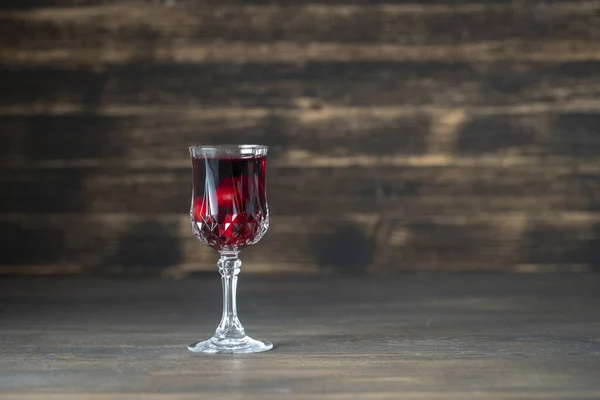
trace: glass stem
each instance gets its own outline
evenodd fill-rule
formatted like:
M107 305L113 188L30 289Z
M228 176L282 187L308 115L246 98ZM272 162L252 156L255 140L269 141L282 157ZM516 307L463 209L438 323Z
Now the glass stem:
M223 309L222 318L220 323L216 330L215 336L219 338L240 339L245 337L245 332L243 327L237 316L236 297L236 292L238 275L240 271L241 263L237 254L222 254L217 264L222 277L223 299Z

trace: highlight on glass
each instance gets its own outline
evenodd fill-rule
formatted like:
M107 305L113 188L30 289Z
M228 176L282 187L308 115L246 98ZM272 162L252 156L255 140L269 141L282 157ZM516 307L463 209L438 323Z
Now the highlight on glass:
M257 145L222 145L218 146L193 146L189 148L192 162L193 174L192 200L190 213L192 232L203 243L217 250L220 255L217 265L222 278L223 298L223 311L221 321L212 338L188 345L190 351L202 353L252 353L270 350L273 346L271 342L255 340L246 335L244 328L238 318L236 304L236 288L241 262L238 256L241 250L256 243L264 236L269 226L269 211L267 201L265 181L267 154L267 146Z

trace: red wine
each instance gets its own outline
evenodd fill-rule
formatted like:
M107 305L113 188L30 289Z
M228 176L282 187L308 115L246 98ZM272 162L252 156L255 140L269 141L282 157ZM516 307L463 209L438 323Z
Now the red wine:
M192 158L193 170L193 191L192 204L190 212L193 232L204 243L220 251L237 251L246 246L252 245L260 240L268 228L268 210L265 185L266 156L241 158Z

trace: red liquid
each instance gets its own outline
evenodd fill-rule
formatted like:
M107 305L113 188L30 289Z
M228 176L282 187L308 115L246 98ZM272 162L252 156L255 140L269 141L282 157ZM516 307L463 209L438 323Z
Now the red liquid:
M237 251L246 246L252 245L260 240L268 228L268 210L265 187L266 156L247 158L193 158L193 195L191 211L192 231L204 243L220 251Z

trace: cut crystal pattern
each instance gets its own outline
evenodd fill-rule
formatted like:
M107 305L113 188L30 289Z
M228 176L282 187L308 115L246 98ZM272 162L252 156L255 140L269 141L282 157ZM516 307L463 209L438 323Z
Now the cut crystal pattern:
M268 229L268 213L266 217L262 212L258 211L253 214L230 214L226 215L223 221L219 223L218 219L211 215L203 215L195 222L192 216L192 228L195 235L204 243L218 250L232 251L236 251L246 246L252 245L258 242L264 235Z

